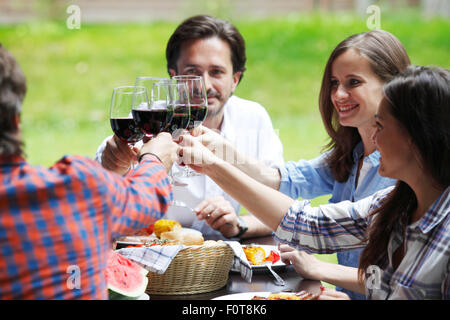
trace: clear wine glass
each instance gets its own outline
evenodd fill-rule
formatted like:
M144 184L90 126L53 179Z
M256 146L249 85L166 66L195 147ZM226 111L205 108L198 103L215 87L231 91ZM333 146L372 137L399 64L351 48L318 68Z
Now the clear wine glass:
M151 138L168 129L174 115L175 102L173 100L173 96L178 94L174 90L174 84L166 81L162 81L153 83L150 100L148 104L142 104L135 107L132 111L133 117L136 123L139 127L147 136Z
M151 102L152 98L152 91L153 85L154 83L163 82L171 82L173 81L169 78L157 77L149 76L139 76L141 77L137 77L135 82L135 86L141 86L146 88L147 92L149 95L149 99Z
M132 111L136 106L143 104L148 104L148 98L147 91L144 87L138 86L121 86L113 89L112 99L110 109L110 122L112 130L116 136L117 136L131 147L137 142L141 140L144 137L145 133L140 130L133 118ZM130 167L134 167L134 163L132 163Z
M189 126L191 114L191 107L188 90L186 84L173 82L166 82L162 83L158 83L153 85L153 95L156 102L157 96L164 97L165 94L168 100L167 103L173 106L173 116L165 131L171 133L174 140L176 140Z
M176 83L185 83L187 87L188 92L191 105L191 115L188 127L187 129L191 131L202 123L206 118L208 110L207 96L206 89L202 76L194 75L178 75L171 78ZM186 166L182 172L177 176L184 177L189 177L194 176L201 175L187 166Z
M160 124L161 131L165 131L171 133L174 140L175 140L185 131L189 124L190 116L190 104L188 91L185 83L166 82L153 83L151 104L152 108L159 109L165 108L173 110L171 118L164 127ZM169 173L170 181L176 185L184 185L174 179L172 168Z

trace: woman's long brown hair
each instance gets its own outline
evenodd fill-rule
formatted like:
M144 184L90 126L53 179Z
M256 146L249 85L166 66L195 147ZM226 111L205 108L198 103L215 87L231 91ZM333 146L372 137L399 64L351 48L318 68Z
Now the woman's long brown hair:
M383 92L391 114L406 130L412 141L422 166L438 188L445 189L450 185L450 71L442 68L431 68L411 66L383 87ZM361 255L358 273L360 281L363 281L366 269L373 264L382 268L386 267L388 242L395 227L404 229L410 221L411 215L417 207L417 199L413 190L404 181L399 181L378 209L371 213L374 218L368 230L367 237L367 244Z
M360 54L368 60L374 73L384 82L387 82L397 74L405 69L410 63L407 53L400 41L394 36L388 32L380 30L373 30L367 32L353 35L344 40L334 49L329 58L324 71L319 98L319 107L325 128L330 138L330 142L324 147L324 150L331 150L327 163L336 181L341 182L345 182L348 178L353 164L353 159L352 154L355 147L361 140L358 130L353 127L345 127L340 125L338 115L331 100L331 75L332 65L336 58L349 49L354 49Z

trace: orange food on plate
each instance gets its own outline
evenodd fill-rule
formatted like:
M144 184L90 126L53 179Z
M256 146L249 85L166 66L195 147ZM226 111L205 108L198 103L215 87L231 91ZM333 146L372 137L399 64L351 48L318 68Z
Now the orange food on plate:
M248 261L252 263L254 265L259 265L262 263L266 262L270 262L273 264L280 260L280 255L276 252L272 250L271 250L269 255L266 258L266 255L265 250L261 247L253 246L249 246L247 247L243 247L243 249Z
M267 298L266 300L304 300L298 296L293 294L281 293L271 293Z
M153 231L155 235L159 238L161 234L161 233L166 232L177 230L182 228L180 223L179 222L174 220L161 219L157 221L156 221L153 226Z
M272 264L273 264L280 260L280 255L276 252L272 250L271 251L268 257L265 258L265 262L272 262Z
M265 252L263 248L261 247L254 247L248 246L250 247L243 247L243 249L248 261L254 265L259 265L265 261Z
M320 294L313 294L304 290L301 291L296 293L270 293L267 297L263 296L259 296L255 295L251 300L316 300ZM323 291L322 287L321 290Z

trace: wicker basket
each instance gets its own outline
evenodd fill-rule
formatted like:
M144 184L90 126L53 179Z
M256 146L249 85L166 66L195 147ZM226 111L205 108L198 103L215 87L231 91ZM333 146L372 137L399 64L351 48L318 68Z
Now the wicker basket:
M231 248L225 243L218 242L217 244L187 246L179 251L164 274L159 274L151 272L148 273L149 282L146 291L147 294L170 295L176 295L195 294L209 292L219 289L226 285L228 279L228 275L231 268L234 254Z

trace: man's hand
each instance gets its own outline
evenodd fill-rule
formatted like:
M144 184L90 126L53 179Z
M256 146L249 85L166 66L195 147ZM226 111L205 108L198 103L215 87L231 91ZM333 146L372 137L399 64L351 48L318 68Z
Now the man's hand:
M164 132L159 134L154 138L144 144L139 152L139 156L145 153L152 153L156 155L162 162L168 173L177 157L177 151L179 147L172 139L171 134Z
M237 235L240 230L238 225L237 216L234 209L229 201L220 196L215 197L203 200L200 204L196 206L195 211L199 220L205 220L208 225L212 228L222 233L222 235L229 238Z
M138 150L134 147L132 148L125 142L115 135L108 140L105 148L102 154L102 165L104 168L117 173L123 175L127 173L132 163L137 162L137 154Z

